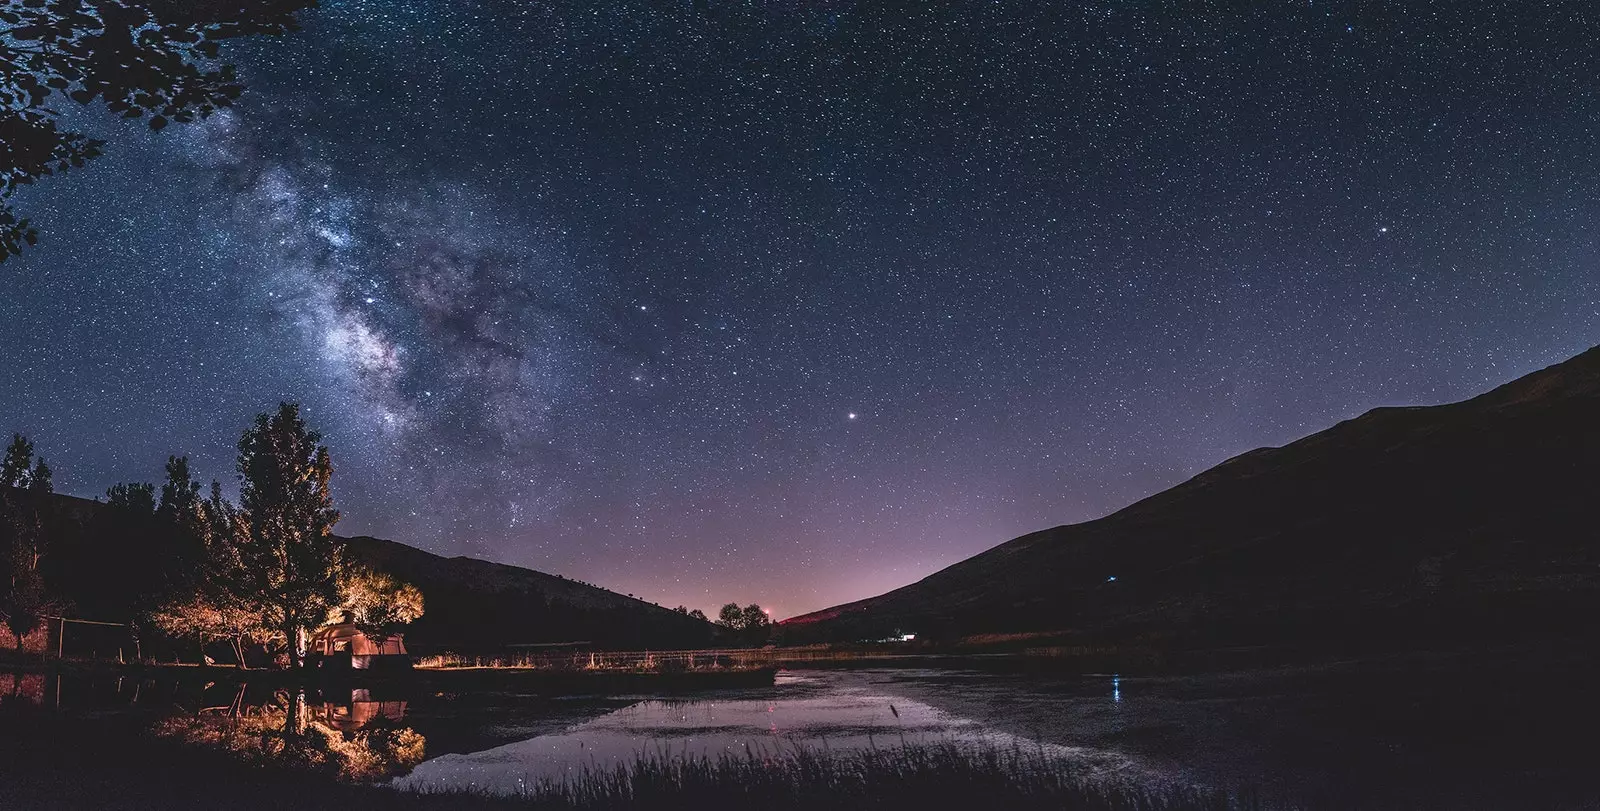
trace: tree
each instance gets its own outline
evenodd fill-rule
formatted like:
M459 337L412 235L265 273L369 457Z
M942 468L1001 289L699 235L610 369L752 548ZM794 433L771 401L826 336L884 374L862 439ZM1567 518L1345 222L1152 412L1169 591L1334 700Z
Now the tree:
M300 635L305 628L320 621L339 601L344 563L341 546L330 533L340 514L333 507L329 486L333 470L328 449L320 445L321 435L308 429L295 403L282 403L275 414L260 414L239 442L240 503L237 518L243 531L238 544L238 569L243 593L259 601L266 624L284 634L293 667L301 667Z
M196 639L202 648L209 638L228 639L240 668L247 667L243 651L244 641L266 642L282 631L281 627L267 622L269 612L254 575L247 569L245 547L249 534L240 510L224 498L220 483L212 482L209 499L194 501L189 515L179 508L177 499L163 498L163 509L171 510L173 526L192 534L185 542L191 544L198 565L180 567L194 573L183 580L170 580L165 601L147 615L147 620L172 637ZM169 486L176 491L198 494L198 484L186 479L189 474L186 459L179 465L168 459Z
M187 457L169 456L165 469L166 479L161 488L160 501L157 510L169 523L182 524L195 520L201 505L201 484L192 478Z
M404 626L424 615L423 593L414 586L397 580L388 574L361 567L351 567L341 582L342 599L335 613L348 615L362 632L375 639L385 638L398 633Z
M756 630L765 628L771 624L766 612L757 604L752 603L742 610L742 619L741 628L745 630Z
M0 621L15 635L18 652L23 648L23 637L35 630L46 617L61 608L47 590L39 565L44 553L44 515L49 509L48 497L53 490L51 470L43 460L33 461L33 444L20 434L14 434L0 465L0 510Z
M200 593L209 579L199 483L192 479L186 457L168 457L158 504L155 485L146 483L118 484L107 491L108 503L94 532L99 541L91 551L102 565L78 576L88 588L85 592L101 597L100 613L108 619L124 611L137 646L141 643L144 627L152 623L170 635L181 638L189 634L177 632L172 625L178 616L201 617L200 607L212 608L215 615L236 607L236 603ZM207 631L204 635L236 637L225 629ZM96 576L96 568L111 576Z
M156 513L155 487L151 483L118 483L109 488L106 493L108 507L124 511L141 516L152 516Z
M687 612L690 617L698 619L702 621L709 621L704 612L699 609L694 609Z
M742 630L744 626L744 613L737 603L731 602L722 606L719 612L719 617L715 624L734 631Z
M216 598L213 592L198 591L182 599L171 601L149 613L147 620L168 635L179 639L192 638L198 642L204 655L204 646L208 639L223 639L228 641L239 668L247 668L243 644L246 640L265 642L274 633L262 624L260 614L251 607L236 601Z
M37 242L37 231L27 219L19 219L8 201L17 189L53 174L81 167L102 153L104 142L59 127L61 112L50 103L58 94L85 106L100 100L106 109L125 118L143 118L151 130L161 130L170 122L189 122L231 105L242 91L233 65L216 63L220 40L247 35L274 35L295 29L295 12L315 4L313 0L0 0L0 125L0 261Z
M53 472L41 456L36 462L28 478L28 488L31 493L45 495L53 493Z
M0 463L0 488L24 488L28 486L33 456L33 445L26 437L19 433L15 433Z

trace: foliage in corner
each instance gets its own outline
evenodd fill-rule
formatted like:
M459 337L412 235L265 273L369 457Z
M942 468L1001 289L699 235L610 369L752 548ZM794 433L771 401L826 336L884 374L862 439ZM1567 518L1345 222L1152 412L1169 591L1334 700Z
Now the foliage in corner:
M143 119L151 130L161 130L172 122L189 122L231 105L242 91L234 66L218 62L220 40L247 35L277 35L296 28L295 13L315 4L315 0L0 0L0 262L37 242L37 229L14 211L9 200L19 188L57 173L80 167L102 154L104 142L60 127L60 111L49 105L60 96L83 105L100 102L111 112L130 119Z

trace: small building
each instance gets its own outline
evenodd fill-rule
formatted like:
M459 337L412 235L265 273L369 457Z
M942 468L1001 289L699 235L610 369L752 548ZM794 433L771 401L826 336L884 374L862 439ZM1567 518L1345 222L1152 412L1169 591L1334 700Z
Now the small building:
M355 625L348 613L342 622L325 626L312 634L307 645L307 666L328 670L355 670L410 669L411 661L404 644L403 635L397 633L386 637L371 637Z

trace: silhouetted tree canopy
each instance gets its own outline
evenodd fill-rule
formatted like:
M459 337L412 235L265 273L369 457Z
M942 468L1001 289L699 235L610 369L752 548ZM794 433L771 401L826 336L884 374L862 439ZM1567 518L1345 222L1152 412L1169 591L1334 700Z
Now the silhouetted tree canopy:
M751 631L765 628L771 624L766 612L757 604L752 603L742 610L742 622L741 626L744 630Z
M106 493L108 506L130 513L146 516L154 515L156 511L155 488L151 483L119 483L109 488Z
M21 434L14 434L0 463L0 487L9 488L20 488L28 486L33 461L33 444Z
M34 630L52 612L60 610L61 604L47 588L40 566L46 550L45 520L52 506L49 497L52 491L51 472L42 459L33 460L33 444L20 434L14 434L0 465L0 620L15 636L17 650L22 650L24 636Z
M0 0L0 183L0 261L37 242L37 230L11 208L10 199L17 189L49 175L80 167L101 154L104 142L59 127L60 110L50 105L61 96L83 105L100 102L111 112L126 118L142 118L153 131L173 122L188 122L230 105L242 90L233 66L218 62L220 40L253 34L279 34L296 28L295 13L315 4L315 0Z

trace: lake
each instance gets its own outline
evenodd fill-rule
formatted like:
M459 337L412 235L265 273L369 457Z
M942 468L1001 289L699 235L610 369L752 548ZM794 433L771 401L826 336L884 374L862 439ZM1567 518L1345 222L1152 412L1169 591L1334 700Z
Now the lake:
M948 742L1019 747L1072 761L1107 780L1204 785L1253 792L1270 807L1387 808L1600 808L1596 779L1598 706L1588 668L1498 658L1489 660L1408 661L1404 667L1342 665L1191 676L1068 675L998 669L856 668L783 670L771 688L727 690L684 696L619 695L585 696L409 694L348 690L297 695L237 686L0 676L0 696L104 714L142 714L153 733L198 743L251 749L287 717L303 717L329 741L316 764L349 779L411 789L470 788L510 794L530 782L633 762L637 757L766 756L798 747L834 750Z

